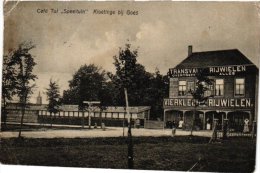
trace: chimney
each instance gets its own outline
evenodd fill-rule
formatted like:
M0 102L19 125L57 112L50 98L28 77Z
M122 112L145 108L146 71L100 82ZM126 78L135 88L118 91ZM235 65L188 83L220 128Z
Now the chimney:
M192 53L192 45L189 45L188 48L188 55L189 57Z

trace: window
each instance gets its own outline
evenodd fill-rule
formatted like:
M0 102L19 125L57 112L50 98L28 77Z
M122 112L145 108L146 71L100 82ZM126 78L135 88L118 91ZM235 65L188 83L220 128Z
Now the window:
M238 78L236 79L235 80L235 94L236 96L240 96L244 95L245 87L245 79L243 78Z
M188 92L193 91L194 91L195 87L194 89L194 82L188 82L187 85L187 90Z
M215 95L218 96L223 96L224 94L224 79L216 79L215 86Z
M215 85L211 84L206 86L207 88L207 89L204 94L205 97L206 95L206 97L214 95L214 86Z
M178 95L180 96L184 96L186 93L186 88L187 90L186 86L187 88L186 83L188 82L184 81L179 81Z

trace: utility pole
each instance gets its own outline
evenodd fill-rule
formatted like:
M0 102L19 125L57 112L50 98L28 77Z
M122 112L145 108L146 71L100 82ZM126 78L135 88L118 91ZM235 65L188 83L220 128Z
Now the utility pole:
M127 89L125 87L124 89L126 104L126 109L128 120L128 140L127 138L128 144L128 169L133 169L133 145L132 141L131 126L131 119L129 111L128 97L127 93Z

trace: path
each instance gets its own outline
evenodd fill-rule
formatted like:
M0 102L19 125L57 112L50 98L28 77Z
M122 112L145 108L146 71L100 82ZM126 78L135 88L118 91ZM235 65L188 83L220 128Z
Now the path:
M30 131L22 131L22 136L28 138L84 138L105 137L118 137L123 136L123 128L121 127L106 127L105 131L99 128L95 129L92 126L92 129L88 129L86 126L85 129L79 129L81 128L75 129L57 129L43 128ZM134 128L132 130L132 136L151 136L155 137L164 136L170 136L173 134L172 133L171 129L146 129L142 128L138 129ZM5 131L0 133L0 137L3 138L10 138L19 136L17 131ZM211 137L212 133L212 131L193 131L193 135L198 136L200 136ZM190 135L190 131L185 131L178 129L177 128L176 135L177 136ZM128 128L124 128L124 134L126 137ZM75 127L81 127L79 126L72 126Z

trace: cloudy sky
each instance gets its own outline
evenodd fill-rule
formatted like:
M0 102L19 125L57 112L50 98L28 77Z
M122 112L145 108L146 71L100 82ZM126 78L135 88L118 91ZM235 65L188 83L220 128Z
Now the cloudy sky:
M35 56L36 65L34 71L38 76L37 87L33 96L30 102L35 102L38 91L44 92L48 85L50 78L57 80L61 88L61 92L68 87L68 80L72 79L72 75L81 65L93 63L108 71L114 72L113 60L113 56L117 54L119 47L123 47L127 40L131 43L133 48L139 48L139 53L138 62L144 65L148 71L153 72L156 67L160 70L162 74L166 74L168 69L175 66L181 61L187 57L187 45L193 45L194 52L237 48L244 54L254 63L258 65L260 50L260 5L253 2L135 2L19 2L18 4L14 2L10 2L5 5L4 13L5 17L4 25L4 51L5 55L11 49L15 48L19 43L29 40L36 44L36 48L30 52ZM85 14L69 14L61 13L64 9L75 10L85 10ZM102 14L93 14L94 9L99 10L104 10L115 11L116 15ZM134 11L138 11L138 15L126 15L127 10ZM124 10L124 16L117 15L118 10ZM58 9L58 13L51 13L51 9ZM38 13L47 8L48 13ZM46 104L46 96L42 99Z

